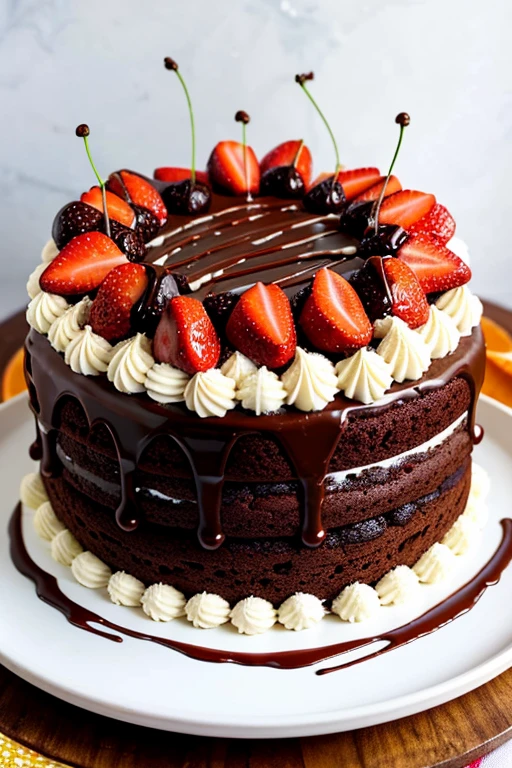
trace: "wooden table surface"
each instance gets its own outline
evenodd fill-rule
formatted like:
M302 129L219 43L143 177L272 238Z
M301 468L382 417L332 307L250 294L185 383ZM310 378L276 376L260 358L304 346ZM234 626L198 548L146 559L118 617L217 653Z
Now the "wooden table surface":
M196 737L158 731L111 720L71 706L35 688L0 666L0 732L48 757L82 768L301 768L462 768L512 737L512 669L478 689L447 704L413 716L389 723L350 732L325 736L277 740L233 740ZM0 324L0 376L8 360L21 344L26 326L21 313ZM486 314L512 332L512 312L486 303Z

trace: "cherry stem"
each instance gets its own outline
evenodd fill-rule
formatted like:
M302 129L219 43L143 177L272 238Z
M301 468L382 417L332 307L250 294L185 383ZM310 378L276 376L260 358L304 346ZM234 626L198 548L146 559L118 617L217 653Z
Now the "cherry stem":
M300 141L299 146L296 153L292 163L293 168L294 166L295 168L299 160L300 155L304 146L304 139L303 139L301 140Z
M195 126L193 109L191 100L188 89L184 80L178 67L173 70L177 76L183 88L187 102L189 112L191 131L192 148L191 171L191 179L193 184L195 184L196 178L196 145Z
M106 187L106 183L99 174L93 161L88 142L88 135L84 135L83 138L86 151L88 158L101 190L102 195L103 209L104 214L106 235L109 237L111 236L111 231L109 218L107 204Z
M380 194L375 207L373 216L374 220L374 231L376 235L378 232L380 209L385 195L386 189L399 153L405 128L408 123L400 123L400 128L399 137L393 158L390 165L387 176L385 180Z
M244 168L244 172L247 189L247 200L249 201L252 199L249 184L248 172L247 151L246 123L242 121L242 134L243 152Z
M303 79L300 76L296 81L301 87L317 111L327 129L333 144L336 160L336 165L333 183L337 180L337 177L341 168L341 166L338 148L336 140L332 130L324 114L323 113L307 87Z

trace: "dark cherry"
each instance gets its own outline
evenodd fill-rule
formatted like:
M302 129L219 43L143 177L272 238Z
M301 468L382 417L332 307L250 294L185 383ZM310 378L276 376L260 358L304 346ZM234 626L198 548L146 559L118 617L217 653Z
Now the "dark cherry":
M153 212L146 208L132 204L131 206L135 214L135 229L141 235L144 242L148 242L158 234L160 227L159 221Z
M294 166L289 165L271 168L262 175L260 183L260 195L270 195L282 198L302 198L305 193L305 185L301 174Z
M131 261L138 262L142 261L145 257L146 249L144 240L141 234L137 231L129 228L114 219L110 219L110 224L111 238L122 252L126 254L127 258ZM105 231L104 221L102 221L101 231Z
M203 303L204 307L216 329L220 333L224 333L227 323L232 312L239 299L238 295L229 292L220 294L210 294L205 298Z
M207 212L211 204L211 193L210 189L207 185L197 181L193 183L191 179L186 179L182 181L169 184L161 194L169 214L195 215Z
M408 234L405 229L397 225L380 224L378 228L378 232L376 234L373 226L369 226L364 234L358 251L358 255L363 257L377 255L383 256L390 255L395 255L407 238Z
M179 276L175 276L169 273L158 274L153 266L148 264L148 272L150 279L150 286L142 303L138 309L136 315L132 317L132 322L133 326L136 331L145 333L151 337L154 335L160 318L168 302L173 298L183 292L185 285L181 284L181 290Z
M87 232L99 230L103 222L103 216L102 212L91 206L80 201L75 201L65 205L57 214L52 225L52 236L58 248L62 249L70 240L79 235Z
M372 256L365 263L363 267L359 270L350 278L350 282L359 296L370 320L373 322L378 319L390 314L392 309L391 300L382 264L383 259L379 256Z
M319 214L340 214L346 207L346 199L342 185L337 181L333 183L333 176L312 187L303 199L304 206L308 212Z
M360 240L363 238L364 234L371 224L371 215L374 204L373 202L360 203L352 204L342 213L340 221L340 230L355 237Z
M301 314L305 303L307 299L311 293L312 284L303 288L293 295L290 299L290 303L293 314L297 324L299 320Z

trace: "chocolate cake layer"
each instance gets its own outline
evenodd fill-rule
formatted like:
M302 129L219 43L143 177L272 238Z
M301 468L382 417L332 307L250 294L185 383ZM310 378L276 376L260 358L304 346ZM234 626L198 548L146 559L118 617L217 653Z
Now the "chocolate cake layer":
M410 454L388 467L373 467L356 475L346 474L339 480L336 475L326 477L326 492L322 512L324 526L329 529L343 526L383 514L414 499L432 492L459 468L463 460L471 453L472 447L466 424L462 424L439 445L425 452ZM296 481L278 483L225 483L222 498L222 525L227 536L265 538L299 535L300 530L301 510L301 487ZM166 467L161 458L157 465L168 472L164 475L138 470L135 479L139 505L148 523L195 530L199 523L194 481L172 477L172 465ZM64 468L64 479L79 491L105 507L115 510L120 503L121 491L118 463L65 434L59 434L56 450Z
M212 552L201 548L194 533L172 531L160 526L145 525L132 532L122 531L116 523L113 512L79 492L63 478L45 478L45 484L52 504L58 517L74 534L84 547L97 555L115 570L125 570L148 584L160 582L172 584L188 596L202 590L217 592L232 603L253 593L277 603L299 589L330 601L343 587L355 581L373 583L397 564L412 565L433 543L441 539L464 509L469 492L472 462L467 458L459 469L431 493L371 521L329 531L321 547L314 549L304 548L298 538L236 540L228 538L222 547Z

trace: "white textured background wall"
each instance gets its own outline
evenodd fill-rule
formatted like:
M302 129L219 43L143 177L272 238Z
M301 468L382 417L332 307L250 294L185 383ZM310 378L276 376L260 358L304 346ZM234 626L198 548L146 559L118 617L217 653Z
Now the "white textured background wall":
M150 173L156 165L188 163L189 150L188 118L177 82L161 65L164 54L176 58L187 78L195 106L200 164L204 164L216 140L239 137L232 115L239 107L251 112L250 140L259 155L286 138L304 137L313 151L316 171L332 167L331 148L321 124L293 80L295 72L314 68L317 78L313 88L330 119L338 139L344 164L387 166L396 140L395 113L407 109L412 117L397 170L404 185L432 192L455 214L459 234L468 241L473 258L475 287L482 295L512 306L512 221L511 198L512 156L509 147L512 131L512 4L505 0L204 0L0 0L0 219L1 239L0 316L25 303L24 282L49 234L54 212L94 183L82 146L73 134L77 122L90 123L93 154L103 175L123 166Z

